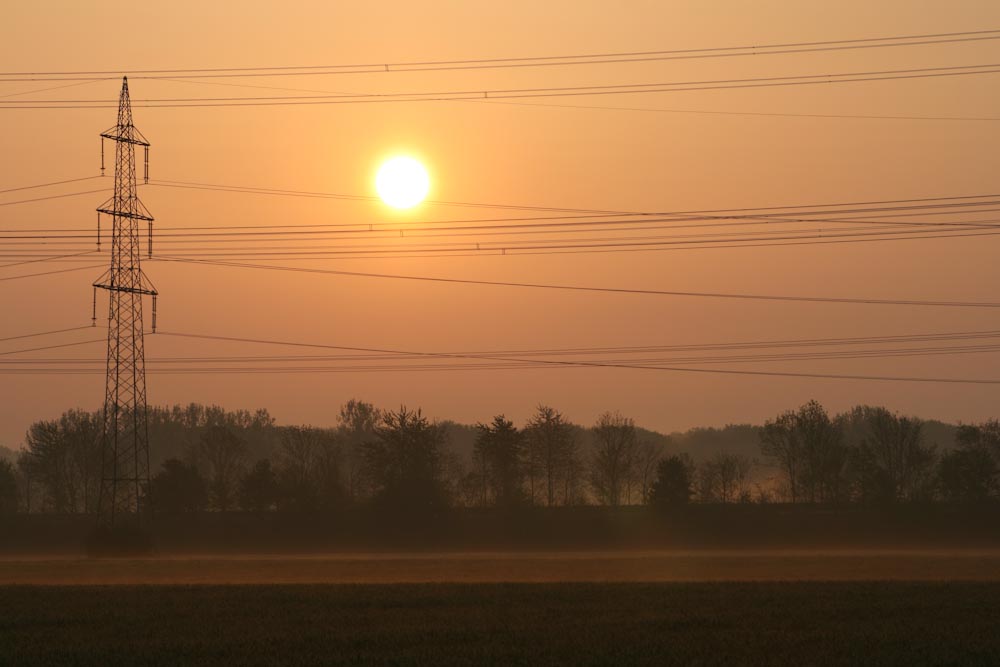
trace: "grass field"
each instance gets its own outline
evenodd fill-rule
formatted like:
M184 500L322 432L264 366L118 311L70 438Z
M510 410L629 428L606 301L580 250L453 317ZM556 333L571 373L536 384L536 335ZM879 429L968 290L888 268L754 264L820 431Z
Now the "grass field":
M638 583L329 585L0 587L0 664L136 665L141 664L552 664L815 665L832 664L955 665L1000 664L1000 584L965 582L935 583L874 582Z
M482 583L751 581L844 581L885 580L908 581L1000 581L1000 550L918 551L914 550L814 551L715 550L709 551L491 552L344 553L297 556L199 556L128 559L40 558L0 558L0 584L84 585L189 584Z

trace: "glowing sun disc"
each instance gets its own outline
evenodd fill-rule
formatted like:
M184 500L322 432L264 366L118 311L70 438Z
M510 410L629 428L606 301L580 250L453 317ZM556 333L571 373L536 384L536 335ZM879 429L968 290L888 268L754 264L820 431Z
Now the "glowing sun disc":
M410 208L421 202L428 195L430 184L429 175L421 163L411 157L396 157L388 160L380 167L376 176L376 189L380 197L387 205L401 209Z

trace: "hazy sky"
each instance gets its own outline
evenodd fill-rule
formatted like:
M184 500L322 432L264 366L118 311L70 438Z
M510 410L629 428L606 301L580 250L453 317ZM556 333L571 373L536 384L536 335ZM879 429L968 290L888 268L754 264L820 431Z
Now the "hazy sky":
M992 194L1000 168L1000 122L799 117L631 111L468 101L212 108L142 108L141 99L303 94L234 84L359 93L483 90L728 79L1000 63L1000 40L956 44L769 56L554 67L187 81L131 78L136 125L151 142L151 178L371 196L375 169L385 157L401 152L421 158L431 172L433 200L628 211L674 211ZM425 61L668 50L1000 29L1000 3L983 1L562 2L386 2L377 3L33 2L6 6L0 30L0 67L4 72L250 67ZM148 262L144 268L160 291L159 326L167 331L422 351L465 351L668 345L996 330L997 310L745 301L549 291ZM815 397L836 412L862 402L949 421L996 417L1000 386L847 381L581 368L475 371L148 375L149 403L212 402L231 408L267 407L283 423L332 424L337 406L355 396L386 406L420 406L432 417L476 422L501 411L520 421L542 401L584 424L616 408L650 428L666 430L764 419ZM608 253L358 259L273 259L273 264L395 274L691 291L998 302L997 239L987 236L866 243ZM860 83L519 100L543 104L734 112L903 116L1000 117L999 74ZM266 196L150 186L140 191L159 228L226 225L372 223L530 216L528 212L426 205L398 214L378 202ZM0 110L0 190L98 174L100 132L115 123L114 109ZM89 324L95 269L0 283L0 338ZM103 398L103 374L65 376L1 375L0 444L17 445L29 423L73 407L98 408ZM691 366L818 373L1000 379L997 352L938 356L705 364ZM0 229L93 229L100 193L0 207ZM146 339L148 357L337 353L151 336ZM23 95L63 83L0 82L0 97L48 100L117 98L120 80L111 79ZM110 187L110 179L0 195L0 202ZM0 351L102 337L101 329L0 344ZM17 358L101 359L101 343L22 355ZM0 278L76 265L43 263L0 269ZM182 247L161 236L162 253Z

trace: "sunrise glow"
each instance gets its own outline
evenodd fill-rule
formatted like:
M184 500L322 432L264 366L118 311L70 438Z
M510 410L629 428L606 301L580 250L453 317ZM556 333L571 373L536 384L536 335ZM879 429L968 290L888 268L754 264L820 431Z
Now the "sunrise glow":
M379 169L376 178L376 189L381 199L389 206L400 209L408 209L420 203L427 196L430 186L430 179L427 171L420 162L410 157L401 156L390 159L383 163Z

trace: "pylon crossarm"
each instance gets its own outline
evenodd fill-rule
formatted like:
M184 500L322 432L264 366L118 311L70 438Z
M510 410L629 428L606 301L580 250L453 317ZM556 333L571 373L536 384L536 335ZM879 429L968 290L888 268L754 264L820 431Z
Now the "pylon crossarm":
M95 283L93 286L97 288L113 292L129 293L146 295L157 296L158 292L154 289L150 289L143 287L131 287L108 284L101 284Z
M141 138L135 138L121 133L119 128L117 126L102 133L100 136L111 140L121 142L148 147L151 145L149 143L134 127L130 129Z
M112 208L102 208L97 208L97 211L109 215L125 218L142 220L147 221L154 221L153 217L147 213L122 211L116 210ZM141 203L139 205L145 208Z

